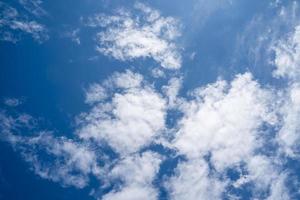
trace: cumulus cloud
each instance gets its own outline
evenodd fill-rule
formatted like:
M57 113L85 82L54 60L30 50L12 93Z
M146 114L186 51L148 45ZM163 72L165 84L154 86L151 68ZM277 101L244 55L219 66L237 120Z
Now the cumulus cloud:
M180 163L176 170L175 176L171 177L169 181L166 185L170 193L171 199L178 200L182 200L186 199L193 200L200 199L209 200L207 199L214 200L221 199L223 191L224 191L225 183L220 180L212 175L210 175L210 170L208 165L206 161L199 159L191 160L187 162Z
M171 17L163 17L158 11L140 3L136 3L134 7L134 11L130 12L124 9L120 9L113 15L97 14L88 18L87 25L93 27L102 27L103 31L100 31L97 35L97 50L105 55L114 57L116 59L124 61L127 60L131 60L139 58L151 58L160 63L162 67L170 69L177 69L181 67L181 57L178 49L175 43L175 39L180 35L179 31L179 26L177 20Z
M36 21L29 18L26 14L27 13L21 13L16 9L5 3L1 2L0 3L0 40L7 41L15 43L21 39L24 34L30 35L33 39L39 42L41 42L48 39L48 36L46 27L42 24Z
M153 200L157 199L158 195L158 191L152 186L152 182L158 172L159 168L159 164L161 163L162 159L158 154L146 152L141 155L135 154L132 156L127 157L119 162L117 164L112 170L109 175L113 179L122 179L123 185L120 190L114 190L104 196L103 199L108 200L122 199L123 200L133 200L146 199Z
M129 70L124 73L116 73L109 79L99 86L93 85L93 88L98 88L89 90L87 97L96 96L93 100L94 102L96 98L100 102L93 106L90 112L83 113L79 119L80 128L77 133L80 138L87 140L91 139L100 143L105 142L111 146L117 153L124 154L131 153L137 151L142 147L150 143L158 135L165 125L165 116L166 102L149 84L143 83L143 77L139 74L133 73ZM111 86L113 90L110 96L110 101L102 101L102 88L99 96L99 88L101 88L105 87L108 95ZM91 95L91 92L96 92L96 94Z
M191 158L201 157L211 153L213 165L219 170L224 170L225 168L240 162L247 157L251 156L253 152L261 143L259 137L261 133L259 129L264 123L273 124L275 119L271 112L268 103L272 96L270 92L261 88L257 82L253 80L251 74L247 73L242 75L238 75L230 84L224 81L218 81L214 84L199 89L194 92L196 99L188 103L184 111L184 116L180 123L180 127L173 145L181 152ZM230 156L229 160L224 155Z

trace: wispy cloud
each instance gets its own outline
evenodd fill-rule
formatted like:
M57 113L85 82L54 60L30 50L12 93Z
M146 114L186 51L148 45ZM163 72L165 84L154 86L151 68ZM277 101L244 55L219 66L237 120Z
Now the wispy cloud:
M0 3L0 40L7 41L15 43L21 39L24 34L30 35L33 39L39 42L41 42L48 39L48 36L46 27L42 24L29 17L24 13L19 13L18 10L5 3L1 2Z
M41 0L19 0L19 3L30 13L38 17L41 17L47 15L47 13L42 7L43 1Z
M20 152L25 161L31 164L31 168L36 174L45 179L48 179L66 186L74 186L80 188L84 187L88 183L90 174L99 175L100 170L95 152L90 150L89 147L82 143L77 143L76 141L63 137L55 137L53 132L39 130L37 120L30 115L18 113L15 115L10 115L3 111L0 114L1 139L10 142L16 151ZM27 135L21 133L27 130ZM49 159L45 159L46 154Z
M79 36L80 30L81 29L77 28L75 29L70 31L66 31L63 35L63 37L70 38L72 42L73 42L79 45L81 44L81 41Z
M11 107L15 107L20 105L22 104L24 100L23 99L11 98L5 98L4 100L4 104Z

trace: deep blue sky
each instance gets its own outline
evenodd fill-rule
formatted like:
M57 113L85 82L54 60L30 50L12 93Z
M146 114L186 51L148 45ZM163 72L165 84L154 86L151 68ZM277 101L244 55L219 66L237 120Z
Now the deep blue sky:
M17 118L22 112L34 117L34 128L13 124L12 135L17 135L33 137L43 130L50 131L54 138L65 137L95 149L96 155L106 154L111 157L108 162L115 162L131 154L116 155L108 140L108 146L98 145L94 142L83 141L76 135L82 125L78 125L77 119L83 113L91 113L91 106L85 103L86 93L92 83L102 83L116 72L123 73L128 69L143 76L145 81L164 98L163 88L171 78L181 78L181 89L177 95L187 103L195 97L189 95L194 88L202 88L221 79L231 82L238 74L247 72L251 73L255 82L263 88L289 93L293 85L297 85L299 79L286 76L274 76L274 72L278 67L274 60L281 54L271 49L281 41L288 41L287 37L292 37L299 20L299 8L297 2L289 1L234 0L208 1L201 0L175 1L126 1L88 0L75 2L71 0L59 1L44 1L28 0L24 1L9 0L0 2L0 62L1 70L0 77L1 123L4 124L4 118ZM153 54L144 58L138 56L132 59L118 59L95 50L97 45L101 46L95 34L105 32L107 27L90 27L87 23L88 18L100 13L110 16L115 15L121 7L137 17L141 14L133 6L138 2L160 12L160 17L170 17L177 20L176 28L181 35L170 41L176 48L181 57L180 69L165 69ZM116 180L110 180L110 186L105 185L106 178L89 172L90 181L83 189L39 176L30 161L26 160L27 151L32 152L51 166L58 154L48 158L39 148L27 150L31 145L25 142L15 143L8 141L5 126L1 125L0 153L0 199L20 200L25 199L35 200L42 199L101 199L104 195L124 187ZM256 130L265 134L262 138L270 141L270 153L264 153L261 148L253 150L271 160L275 157L284 164L274 166L280 175L285 174L289 197L277 196L272 199L299 199L299 191L294 190L299 184L298 135L300 129L287 126L287 132L295 130L292 147L295 154L291 156L279 147L282 143L278 142L283 125L288 123L286 115L294 117L291 121L295 123L299 121L299 112L290 115L275 106L290 100L282 94L282 101L272 107L282 121L269 125L266 121ZM185 199L180 194L170 195L164 181L175 175L178 164L190 159L187 152L170 139L170 146L150 142L150 145L144 145L134 155L141 155L145 152L155 152L166 157L152 181L158 192L158 199L177 199ZM200 155L209 167L210 174L208 177L218 176L218 180L226 182L226 178L233 182L248 173L246 167L248 160L241 160L220 173L212 160L214 149ZM178 101L175 107L168 106L165 117L166 124L161 133L169 138L174 138L180 132L183 122L179 122L183 115L190 116L184 106ZM220 197L212 197L208 199L234 199L233 194L243 199L254 199L256 180L251 180L238 189L228 184ZM40 40L34 38L33 34L9 25L17 20L27 22L34 21L42 25L46 31L46 39ZM273 193L270 183L266 188L258 191L260 199L265 199ZM18 18L6 18L5 5L18 10ZM153 77L150 72L156 68L164 72L164 77ZM19 40L9 41L3 37L8 31ZM44 14L34 14L34 4L43 10ZM18 105L9 105L6 100L16 100ZM112 95L120 91L112 86ZM235 105L230 105L232 109L233 113ZM200 194L199 198L208 198ZM285 9L285 14L279 14ZM104 101L110 102L110 97ZM207 141L201 139L199 143ZM111 172L114 165L110 165ZM71 35L74 30L77 34ZM224 95L228 92L225 88ZM261 131L264 127L267 131ZM300 66L296 63L296 68Z

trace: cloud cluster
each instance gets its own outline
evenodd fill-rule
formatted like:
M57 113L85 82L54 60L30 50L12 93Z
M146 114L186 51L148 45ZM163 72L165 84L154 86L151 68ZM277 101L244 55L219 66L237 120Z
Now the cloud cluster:
M3 111L0 116L1 139L11 143L15 150L20 152L26 162L30 163L32 170L38 175L43 178L58 182L64 186L74 186L78 188L82 188L88 185L91 175L104 182L103 188L112 185L113 190L105 195L103 199L136 199L145 198L156 199L158 195L158 190L151 185L158 171L163 157L153 152L140 152L143 148L155 141L165 127L165 110L167 106L165 99L148 83L144 79L142 75L128 70L122 73L116 73L101 83L92 84L86 91L86 101L91 107L91 111L80 114L77 118L77 126L74 135L70 138L55 136L55 132L39 130L37 120L26 114L10 114ZM108 147L118 156L116 158L103 150ZM120 185L114 185L115 181L120 181ZM22 135L23 131L30 135Z
M181 67L181 57L179 51L174 42L174 41L179 34L179 26L177 20L171 17L163 17L158 11L140 3L136 3L134 7L135 8L134 12L130 12L124 9L119 9L115 14L110 16L102 14L95 15L89 18L86 24L92 27L100 27L103 29L97 35L97 50L105 55L111 56L122 61L140 58L151 58L158 62L162 67L170 69L177 69Z

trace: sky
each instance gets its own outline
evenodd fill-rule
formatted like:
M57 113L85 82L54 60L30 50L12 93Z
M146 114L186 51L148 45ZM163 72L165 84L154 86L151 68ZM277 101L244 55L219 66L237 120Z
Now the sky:
M297 0L209 0L171 0L146 0L142 1L120 0L49 1L43 0L0 0L0 174L0 200L142 200L300 200L300 6Z

